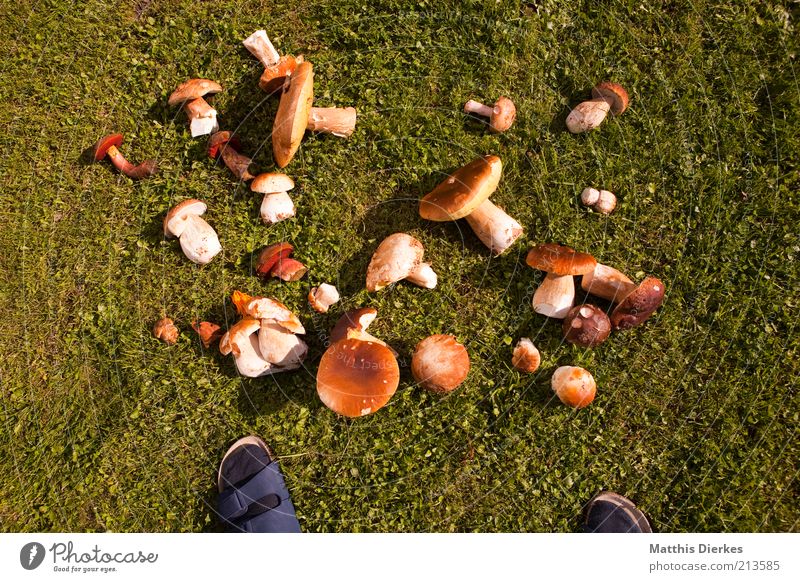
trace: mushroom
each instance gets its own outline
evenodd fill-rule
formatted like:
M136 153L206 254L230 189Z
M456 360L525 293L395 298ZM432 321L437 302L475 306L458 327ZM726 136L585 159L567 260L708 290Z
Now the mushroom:
M281 279L287 282L299 280L304 276L308 269L301 263L289 257L294 253L293 247L288 243L277 243L267 247L260 253L257 264L256 270L257 274L263 277L273 276Z
M215 94L222 91L222 87L216 82L206 79L190 79L180 85L170 96L168 102L170 106L183 104L190 122L191 137L196 137L210 134L218 130L219 126L216 118L217 112L202 97L207 94Z
M465 347L457 341L454 336L445 334L438 334L427 337L418 343L412 357L411 370L415 380L428 390L439 393L448 393L456 389L467 377L470 367L469 355Z
M587 406L594 400L596 392L596 384L594 379L590 372L581 367L569 366L563 366L556 369L551 379L551 387L561 401L563 403L574 408L583 408Z
M598 263L592 271L583 275L581 285L582 288L587 292L612 302L616 302L630 293L636 286L628 277L619 271L611 267Z
M282 89L287 78L293 74L300 63L304 62L304 57L301 55L295 57L291 55L283 55L276 64L266 67L259 80L259 87L268 94L272 94Z
M331 332L330 341L335 342L349 338L353 338L378 343L386 347L396 356L398 354L387 344L365 331L377 316L377 310L373 308L367 307L348 311L341 316L335 325Z
M179 335L179 331L172 319L165 317L156 322L153 329L153 335L168 345L174 345L177 341Z
M627 109L629 98L627 92L621 85L611 82L602 82L592 89L593 99L581 103L573 109L567 117L566 122L568 130L572 133L580 133L594 129L602 123L610 111L615 115L619 115Z
M236 307L238 313L244 317L250 317L258 319L267 319L275 321L283 327L295 334L304 334L305 330L298 317L284 304L274 299L266 297L254 297L235 290L232 295L232 301Z
M278 63L280 58L279 54L271 42L265 30L257 30L241 43L246 47L248 51L258 59L265 68L270 67Z
M384 239L376 249L368 266L366 280L366 289L371 292L378 291L389 285L401 280L406 279L419 286L432 290L437 285L438 277L429 264L422 262L424 251L422 243L414 237L404 233L395 233Z
M313 131L332 133L340 137L348 137L354 130L356 119L356 110L351 107L345 109L333 108L313 108L313 68L311 62L305 61L297 66L282 94L273 127L272 140L274 157L278 166L282 168L289 164L299 147L306 129Z
M642 324L659 308L663 301L665 293L665 285L655 277L649 276L627 294L618 304L611 315L611 324L615 330L627 330Z
M223 356L233 353L237 369L242 376L254 378L272 373L272 364L263 358L260 351L257 333L261 326L260 320L252 317L245 317L232 327L221 339L219 349Z
M487 155L474 160L456 171L436 187L420 201L419 213L422 218L438 222L450 221L465 218L475 233L494 255L500 255L516 241L523 231L519 223L493 204L489 198L496 189L502 172L502 163L499 157L492 155Z
M274 320L268 319L261 319L261 325L258 335L258 340L261 357L281 370L274 371L288 371L300 368L309 348L305 342L292 332Z
M215 230L200 216L208 210L206 204L199 200L189 199L178 204L169 211L164 220L164 232L167 237L172 236L179 238L181 247L185 255L193 262L199 264L208 264L221 250L221 246Z
M516 108L513 102L508 97L501 96L492 107L488 106L474 100L469 100L464 106L464 112L477 114L481 116L490 118L489 126L491 131L495 133L500 133L505 131L511 127L515 120L516 116Z
M326 313L331 306L340 300L340 296L338 291L335 286L325 283L323 283L317 287L312 287L308 295L308 299L309 303L314 310L320 313Z
M287 192L295 187L292 179L284 174L276 173L265 173L257 175L251 183L251 191L264 194L260 209L261 220L266 224L271 225L294 216L295 208L292 200Z
M529 338L523 337L518 342L513 351L512 358L512 365L519 370L530 373L534 372L540 367L541 357L539 351Z
M192 321L192 327L197 333L200 338L201 342L205 348L209 348L211 344L216 342L222 337L223 333L219 325L209 322L204 321L200 322Z
M94 160L99 161L108 156L115 167L129 178L137 180L147 178L153 175L157 172L157 163L153 160L147 160L136 166L132 164L120 153L119 148L123 141L123 134L112 134L103 138L97 142L94 148Z
M209 141L208 154L212 159L216 159L220 154L225 164L236 177L243 181L248 181L253 179L254 175L249 172L249 167L252 163L251 159L241 154L237 151L239 147L238 139L232 135L230 131L220 131L213 134Z
M607 339L611 331L611 324L609 318L604 311L592 304L584 304L573 307L567 314L562 325L562 330L565 340L573 344L588 348L595 347Z
M590 207L602 214L608 215L616 208L617 200L616 196L612 192L605 190L600 190L590 187L586 187L581 194L581 201L585 206Z
M563 319L574 304L575 292L573 276L587 273L593 271L597 261L590 255L576 251L572 248L552 243L547 243L532 248L527 255L526 261L529 266L535 269L547 272L545 279L535 292L532 301L534 311L543 315L558 319Z

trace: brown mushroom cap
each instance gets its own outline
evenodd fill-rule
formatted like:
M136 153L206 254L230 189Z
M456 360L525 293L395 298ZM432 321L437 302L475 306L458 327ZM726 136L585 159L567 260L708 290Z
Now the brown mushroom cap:
M655 277L648 277L619 303L611 315L611 324L615 330L624 330L633 328L643 323L659 308L663 301L665 293L664 283Z
M457 341L454 336L445 334L436 334L428 337L419 342L412 357L411 368L413 376L423 387L438 393L447 393L452 391L460 385L467 377L470 367L469 355L465 347Z
M493 155L487 155L474 160L456 171L435 188L420 201L419 214L424 219L441 222L460 219L470 214L496 191L502 172L502 163L500 157Z
M173 93L169 96L168 103L171 107L188 101L202 97L207 94L214 94L222 91L221 85L209 79L191 79L179 85Z
M424 253L424 248L421 242L415 238L405 233L394 233L383 240L374 253L367 269L366 286L367 290L371 292L377 291L391 284L407 277L417 265L421 263Z
M512 126L516 117L516 108L513 102L508 97L501 96L494 104L492 114L490 118L490 131L497 133L504 132Z
M299 147L307 127L309 114L313 101L313 68L311 62L305 61L299 65L291 76L288 88L284 89L275 118L272 136L273 154L277 165L282 168L288 165Z
M261 251L257 260L256 270L257 274L265 277L269 276L271 272L279 262L283 259L289 258L292 254L294 249L292 245L288 243L283 242L273 244L266 247Z
M553 243L545 243L532 248L527 255L526 261L529 266L535 269L562 276L567 275L581 275L593 271L597 261L589 254L578 252L571 248Z
M348 311L341 316L332 330L330 338L331 342L337 342L348 337L348 330L353 330L364 331L374 321L377 316L377 310L370 307L365 307Z
M618 115L622 113L627 109L629 102L629 97L627 92L622 86L617 83L611 82L602 82L592 89L592 94L594 98L603 100L608 102L611 107L611 111L614 115Z
M611 323L605 312L595 305L589 304L584 304L573 307L568 313L562 324L562 330L565 340L573 344L583 347L595 347L607 339L611 331Z
M296 69L297 65L303 62L303 56L295 57L291 55L285 55L280 57L279 62L269 67L266 67L259 80L259 87L264 91L269 94L275 93L283 87L286 77L292 75Z
M287 192L293 189L295 185L293 180L287 175L280 173L262 173L255 177L251 183L251 190L255 192L267 194L270 193Z
M339 414L350 417L358 417L373 413L386 404L398 388L400 372L396 358L388 348L376 342L353 339L344 339L331 345L322 356L317 374L317 391L322 402L329 408Z
M195 199L188 199L174 206L167 214L164 220L163 225L165 236L180 236L175 234L175 227L178 222L185 220L188 215L195 215L199 216L205 213L207 209L207 205L202 201Z
M109 135L99 140L95 146L94 153L94 161L100 161L105 157L108 151L112 146L117 148L123 143L123 135L118 133Z
M590 372L581 367L567 366L561 366L554 373L551 380L551 387L563 403L574 408L583 408L587 406L594 400L596 392L596 384L594 379Z

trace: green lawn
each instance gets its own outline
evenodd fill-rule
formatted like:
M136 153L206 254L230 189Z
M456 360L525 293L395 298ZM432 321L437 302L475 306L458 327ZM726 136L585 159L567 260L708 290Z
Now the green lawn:
M321 2L4 0L0 18L0 306L0 528L4 531L216 531L214 482L218 462L231 442L248 433L260 434L278 452L304 531L575 531L582 504L602 488L629 495L646 511L658 531L798 531L800 226L800 85L798 67L800 6L797 2L674 0L483 2ZM260 171L273 170L270 133L277 104L256 87L261 68L240 41L262 26L282 53L303 54L315 64L317 105L355 105L359 123L351 139L309 135L287 171L295 180L296 218L267 229L257 220L260 199L204 154L206 139L191 139L184 115L167 106L167 97L180 81L196 76L218 80L225 88L213 101L223 128L235 130ZM647 324L588 350L562 343L559 323L533 313L529 299L544 275L525 266L526 249L537 242L560 242L590 253L638 280L651 273L667 284L666 303ZM372 331L400 352L401 385L391 403L376 414L353 421L338 417L318 401L314 377L327 334L343 309L364 305L379 309ZM232 359L202 348L189 323L196 318L232 323L231 293L234 289L276 297L300 313L311 349L303 371L253 380L238 377ZM416 201L453 169L486 152L501 156L505 173L493 200L524 225L526 233L505 255L492 259L464 222L441 224L420 220ZM440 281L431 292L403 283L374 295L364 291L365 268L380 239L400 230L420 238ZM416 342L433 333L454 333L469 349L473 371L459 391L441 398L416 387L407 365ZM176 240L164 240L160 222L171 204L193 196L204 200L225 250L202 269L185 259ZM621 82L631 94L631 109L590 134L569 135L565 115L605 78ZM124 153L135 162L155 156L162 169L152 180L133 183L106 164L87 164L85 149L112 130L125 133ZM263 282L253 276L253 258L264 244L288 240L311 272L300 283ZM562 364L584 365L598 381L598 398L579 412L561 405L550 390L550 374ZM460 110L470 97L490 102L501 94L514 98L519 112L515 127L495 136ZM524 376L510 367L512 345L523 335L531 337L544 355L539 373ZM325 281L337 284L344 300L325 316L313 315L305 303L308 287ZM616 191L621 203L609 218L585 211L578 199L588 184ZM168 314L183 332L172 348L152 338L151 324Z

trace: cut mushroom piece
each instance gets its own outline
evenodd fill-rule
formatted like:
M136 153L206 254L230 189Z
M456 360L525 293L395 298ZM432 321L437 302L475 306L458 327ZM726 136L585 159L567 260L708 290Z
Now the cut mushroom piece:
M294 182L290 177L279 173L267 173L258 175L252 182L251 187L252 191L264 194L260 209L261 220L266 224L271 225L294 216L295 208L292 200L287 192L294 188Z
M454 336L445 334L438 334L427 337L418 343L412 357L411 367L412 373L417 382L428 390L439 393L450 393L465 381L470 369L470 362L468 353L465 347L457 341Z
M256 272L259 276L266 277L273 276L288 282L291 281L296 281L302 278L308 270L302 263L294 259L290 258L294 250L291 244L285 243L277 243L267 247L260 253L257 264Z
M312 288L309 293L308 298L309 303L314 310L320 313L326 313L333 304L337 303L340 299L339 293L335 286L323 282L320 286Z
M585 274L592 271L597 263L595 259L590 255L578 252L571 248L551 243L547 243L532 248L527 255L526 262L531 267L548 273L544 280L534 294L532 304L534 311L543 315L562 320L573 306L575 297L575 289L573 276Z
M275 120L272 135L273 153L277 165L282 168L289 164L300 145L304 134L310 123L313 131L334 132L341 136L349 136L355 124L356 111L352 108L338 111L334 108L313 108L313 65L305 60L297 66L282 94Z
M633 291L636 287L632 280L619 271L611 267L598 263L592 271L583 275L581 285L582 289L589 293L612 302L617 302Z
M216 110L207 103L203 97L208 94L215 94L222 91L222 87L216 82L206 79L190 79L180 85L170 96L168 102L170 106L183 104L190 122L190 129L192 137L211 134L219 129Z
M201 265L210 262L222 249L215 230L200 216L207 210L206 204L196 199L191 199L182 202L171 209L164 219L164 231L166 236L179 237L181 247L184 253L191 261Z
M655 277L650 276L646 278L620 301L611 315L611 324L615 330L627 330L642 324L661 306L665 293L664 283Z
M629 100L627 92L620 84L609 82L602 82L592 89L593 99L581 103L572 110L566 120L567 129L572 133L580 133L597 128L605 119L610 110L613 115L619 115L627 109Z
M419 213L422 218L438 222L451 221L466 217L467 221L481 241L496 255L501 254L517 240L523 231L519 223L493 204L488 199L497 188L502 172L502 162L498 156L488 155L474 160L451 175L420 201Z
M257 30L242 42L249 52L258 59L261 64L266 68L276 65L280 59L280 55L274 47L269 38L265 30Z
M99 161L107 157L109 157L113 165L121 172L131 179L142 179L150 177L157 172L157 163L153 160L147 160L135 166L131 163L120 153L119 148L123 141L123 134L113 134L105 137L98 141L94 149L94 160Z
M305 61L302 55L295 57L291 55L283 55L277 64L267 67L262 74L259 80L259 87L264 91L270 95L283 89L286 79L294 73L298 65Z
M172 319L165 317L156 322L153 329L153 335L168 345L174 345L177 341L179 335L179 331Z
M477 114L490 119L489 124L490 130L495 133L500 133L505 131L513 125L516 117L516 108L513 102L508 97L501 96L492 107L483 104L474 100L469 100L464 106L464 112Z
M428 288L434 288L437 282L436 275L427 263L422 263L424 251L422 243L414 237L404 233L395 233L383 240L374 253L367 270L366 285L367 290L372 292L381 290L387 286L404 279L408 279L418 285Z
M589 207L602 214L608 215L616 208L617 200L616 196L611 192L607 190L600 190L590 187L586 187L581 194L581 201L584 205Z
M375 342L352 338L348 338L333 343L322 356L317 374L317 389L320 399L328 408L341 415L349 417L358 417L374 413L388 402L394 394L399 384L400 371L395 355L385 346Z
M257 332L261 326L260 320L252 317L245 317L234 325L221 339L219 349L223 356L233 353L237 369L242 376L255 378L272 373L272 365L261 356Z
M541 357L539 351L530 339L526 337L521 337L513 351L512 358L512 365L519 370L529 373L533 373L539 368L541 361Z
M562 331L565 341L583 347L591 348L599 345L607 339L611 331L611 324L609 318L603 310L593 304L582 304L572 308L566 316L562 325Z
M563 404L579 409L587 406L594 400L596 392L596 384L594 379L590 372L581 367L569 366L561 366L554 373L551 380L551 387Z
M196 332L200 338L202 344L207 349L212 345L210 344L217 342L222 337L223 332L219 326L211 322L203 321L198 323L198 322L192 322L192 327Z
M300 368L309 348L303 340L274 320L262 319L258 337L259 346L261 357L276 367L274 371L290 371Z
M253 179L254 175L249 172L249 168L252 163L250 158L239 153L238 150L239 146L238 139L228 131L219 131L212 135L209 142L208 154L212 159L216 159L220 154L227 168L238 178L244 181L248 181Z

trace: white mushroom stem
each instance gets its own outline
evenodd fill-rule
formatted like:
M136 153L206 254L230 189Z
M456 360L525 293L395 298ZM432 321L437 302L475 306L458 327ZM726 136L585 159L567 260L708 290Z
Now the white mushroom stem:
M331 107L327 108L311 107L309 114L307 129L316 132L330 133L339 137L348 137L354 132L356 121L356 109L352 107L342 108Z
M431 289L436 287L438 280L438 276L433 270L430 264L426 263L419 263L409 274L406 278L409 281L424 288Z
M243 44L251 54L253 54L260 62L266 68L276 65L280 60L280 55L274 47L269 38L265 30L258 30L244 40Z
M221 250L221 246L216 233L212 227L202 218L196 215L190 215L186 218L184 227L180 237L180 245L185 255L192 261L198 264L206 264L212 260Z
M486 117L491 117L494 111L493 107L485 105L481 103L474 100L469 100L464 106L464 113L474 113Z
M532 301L532 306L535 312L550 317L558 319L564 319L574 304L575 296L575 290L573 276L569 275L561 276L548 273L544 280L534 294Z
M184 106L188 117L190 121L190 129L192 137L196 137L204 135L208 135L217 131L219 127L217 120L217 111L213 108L201 97L187 102Z
M293 370L300 367L308 351L308 347L303 340L274 321L265 319L261 323L260 331L258 333L258 343L261 357L268 362L278 367L272 372Z
M486 200L465 218L477 236L491 251L495 255L500 255L516 241L523 231L521 225L489 200Z
M260 209L260 214L262 221L266 224L271 225L292 217L295 215L295 208L291 197L285 192L265 194Z

